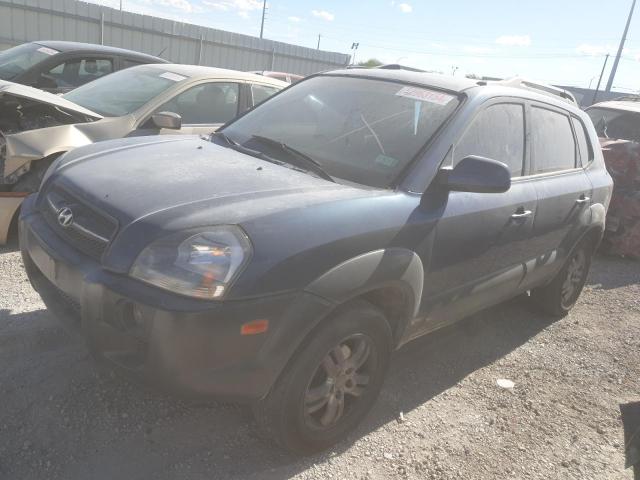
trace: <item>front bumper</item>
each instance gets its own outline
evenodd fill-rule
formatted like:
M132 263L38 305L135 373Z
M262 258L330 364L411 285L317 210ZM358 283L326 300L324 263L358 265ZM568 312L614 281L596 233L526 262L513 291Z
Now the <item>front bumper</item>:
M184 298L103 269L99 263L74 249L57 235L34 208L35 195L28 198L23 205L20 218L20 246L26 271L32 284L48 307L66 326L82 335L93 354L123 371L180 393L220 397L236 400L252 400L265 396L282 370L306 335L331 309L331 303L304 291L245 300L213 302ZM258 319L269 319L269 330L263 334L244 336L240 334L241 324Z

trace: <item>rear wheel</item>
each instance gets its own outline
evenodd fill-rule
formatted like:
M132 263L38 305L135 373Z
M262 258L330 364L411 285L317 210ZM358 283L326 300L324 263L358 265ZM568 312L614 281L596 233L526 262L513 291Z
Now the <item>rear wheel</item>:
M577 301L586 282L591 263L593 251L591 243L584 241L576 247L565 265L552 281L548 285L532 290L529 301L536 309L545 313L560 317L567 315Z
M311 334L296 356L290 361L281 377L266 398L254 405L254 413L257 421L269 436L273 437L281 447L298 454L308 454L328 448L347 436L360 422L372 407L380 391L388 365L391 349L391 333L388 323L380 311L366 302L358 301L342 307Z

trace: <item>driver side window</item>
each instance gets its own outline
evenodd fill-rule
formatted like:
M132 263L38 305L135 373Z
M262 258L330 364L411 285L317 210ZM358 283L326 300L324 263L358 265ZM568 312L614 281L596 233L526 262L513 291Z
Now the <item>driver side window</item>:
M171 112L179 114L182 118L182 125L215 124L225 123L237 116L238 108L238 84L232 83L215 82L195 86L179 94L158 108L154 113L165 112Z
M459 142L455 147L453 166L466 157L472 155L484 157L505 163L511 172L512 177L520 177L523 173L524 149L524 107L520 104L505 104L491 105L478 114Z

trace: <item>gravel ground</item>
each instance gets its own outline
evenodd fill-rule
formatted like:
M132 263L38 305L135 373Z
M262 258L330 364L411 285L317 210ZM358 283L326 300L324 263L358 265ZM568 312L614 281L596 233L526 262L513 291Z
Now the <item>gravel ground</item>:
M59 328L27 281L17 252L4 248L0 256L0 479L39 479L277 479L384 479L391 478L448 479L530 478L549 479L632 479L632 472L624 469L624 445L618 405L640 400L640 263L599 257L593 266L589 284L573 312L559 322L529 312L515 301L484 312L429 337L415 341L396 354L380 399L362 427L335 451L305 459L290 458L259 438L247 408L217 403L198 404L177 400L125 381L95 367L80 341ZM497 387L497 379L510 379L516 384L512 390Z

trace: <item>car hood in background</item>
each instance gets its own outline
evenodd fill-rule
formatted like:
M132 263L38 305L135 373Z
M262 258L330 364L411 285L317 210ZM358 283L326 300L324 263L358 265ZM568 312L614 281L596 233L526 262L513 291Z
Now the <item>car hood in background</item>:
M25 98L61 108L66 111L78 113L96 118L103 118L102 116L92 111L67 100L60 96L31 87L7 81L0 80L0 96L9 94L18 97Z
M105 118L98 114L58 96L34 88L0 80L0 115L5 115L7 119L12 118L8 108L17 109L22 99L26 99L32 104L43 104L43 109L21 114L22 119L31 125L27 128L17 128L2 132L4 146L4 158L0 157L0 183L13 184L30 169L31 162L66 152L80 146L91 144L98 141L124 137L131 132L134 124L132 116ZM61 111L68 115L66 121L50 126L37 126L47 114L55 114L52 109ZM13 97L18 106L14 105Z

